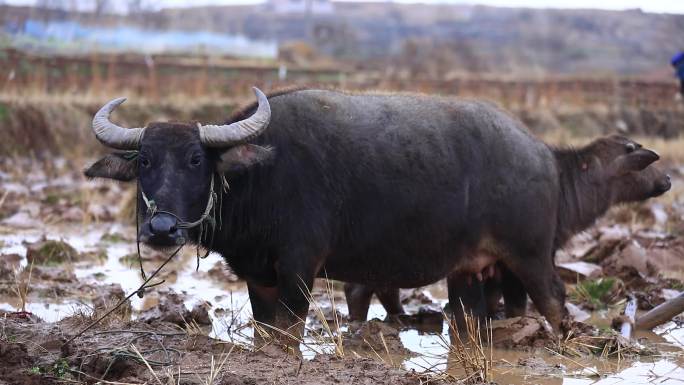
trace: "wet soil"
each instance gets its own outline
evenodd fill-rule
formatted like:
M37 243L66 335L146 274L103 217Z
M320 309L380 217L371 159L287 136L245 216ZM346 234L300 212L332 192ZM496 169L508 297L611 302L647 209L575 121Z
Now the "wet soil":
M122 184L84 181L72 163L58 160L49 165L15 159L16 163L0 168L0 235L0 384L91 383L102 380L126 383L169 383L194 384L328 383L395 384L464 380L482 381L455 356L443 310L447 297L444 281L423 288L400 291L407 315L388 318L378 303L373 301L367 322L349 323L341 283L318 282L314 288L305 337L295 355L271 343L258 349L254 344L255 331L245 285L225 265L218 255L210 255L196 271L195 250L185 250L159 275L165 284L146 291L144 298L134 297L88 332L69 343L64 342L137 288L141 282L130 214L130 187ZM490 352L488 379L501 383L561 383L572 378L582 384L595 382L596 375L628 378L630 382L684 378L684 326L677 319L654 332L641 332L631 341L622 340L610 327L612 320L621 315L627 296L636 296L641 313L684 290L684 178L680 169L673 166L673 196L641 204L615 208L588 230L572 239L556 258L565 281L572 318L565 322L572 335L560 341L530 303L528 317L496 320L492 322ZM142 260L145 271L153 271L167 256L143 249ZM602 289L596 296L586 292Z
M158 321L152 325L143 321L112 323L105 328L98 327L69 342L75 331L84 328L90 319L86 317L68 317L56 323L46 323L12 314L4 314L0 321L3 333L0 348L0 381L10 384L52 384L68 382L93 383L100 381L113 381L123 383L150 383L155 382L179 384L284 384L288 383L321 384L355 383L366 384L418 384L427 377L398 368L394 368L372 359L318 354L313 360L305 360L273 345L255 349L236 345L185 330L170 322ZM435 379L436 383L445 383Z

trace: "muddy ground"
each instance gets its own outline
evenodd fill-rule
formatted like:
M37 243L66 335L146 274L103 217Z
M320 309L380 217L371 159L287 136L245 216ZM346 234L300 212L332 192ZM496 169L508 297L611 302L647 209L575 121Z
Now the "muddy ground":
M641 313L678 294L684 287L684 172L679 159L665 159L663 164L674 179L673 190L661 198L641 204L616 207L590 229L577 236L555 256L568 290L568 306L572 318L565 321L573 333L564 340L558 341L530 303L529 318L493 320L490 337L480 335L484 346L449 344L451 336L442 311L447 299L443 282L419 289L402 291L402 298L409 315L387 320L380 304L373 303L368 322L349 324L340 282L318 282L313 293L306 335L296 355L273 343L257 348L253 339L262 329L251 321L245 285L226 268L218 256L211 255L196 269L195 249L186 249L158 276L164 283L145 292L144 298L134 296L101 322L72 341L68 340L137 288L141 282L135 251L131 185L85 180L80 173L87 160L6 158L0 165L0 384L85 383L238 384L335 383L388 384L468 382L527 383L559 384L571 379L581 384L623 378L632 383L655 381L669 383L684 378L684 321L678 318L653 332L640 332L631 340L621 339L610 325L620 315L629 296L636 298ZM148 274L163 262L166 255L143 249L143 265Z
M68 317L56 323L46 323L18 314L3 314L3 337L0 349L0 383L15 384L52 384L68 382L91 383L103 380L120 383L221 384L225 385L290 383L313 384L355 383L362 384L418 384L427 377L366 358L352 356L318 355L310 360L304 360L273 345L268 345L259 349L232 344L181 328L176 324L164 321L147 322L143 321L113 322L104 327L99 327L70 342L68 340L75 330L83 328L89 320L85 317Z

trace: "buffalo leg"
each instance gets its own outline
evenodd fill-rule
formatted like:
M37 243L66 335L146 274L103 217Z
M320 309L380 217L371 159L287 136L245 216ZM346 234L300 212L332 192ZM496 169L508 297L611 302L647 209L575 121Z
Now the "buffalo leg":
M454 321L460 332L467 330L464 311L479 320L483 320L486 313L486 308L484 299L483 286L480 281L468 279L471 275L467 274L453 273L447 277L448 297Z
M304 328L309 306L309 299L313 284L316 271L302 259L290 258L285 258L280 261L277 272L278 276L278 292L279 302L276 307L275 321L275 325L279 330L283 337L282 341L291 346L297 346L304 334Z
M375 293L384 308L387 312L388 316L394 316L404 314L404 310L400 300L400 294L398 288L386 288L375 288Z
M528 293L539 312L544 316L551 325L556 333L560 333L561 322L564 315L565 291L564 285L553 265L551 257L547 253L536 258L528 259L526 264L515 264L508 266L514 275L522 282L526 292ZM534 265L534 269L529 267Z
M247 286L254 319L258 322L266 324L272 325L275 319L275 311L277 303L278 295L277 287L268 287L248 282Z
M247 285L253 317L259 324L266 325L273 325L275 320L275 314L278 297L277 287L268 287L259 285L254 283L248 282ZM262 345L265 341L263 336L255 330L255 345ZM271 330L268 330L268 327L264 327L264 331L265 331L271 334Z
M483 287L487 310L486 311L488 318L494 318L498 310L499 303L502 296L502 286L501 279L495 278L491 278L484 281L484 287Z
M516 276L512 274L510 270L503 266L501 266L501 282L500 284L504 299L505 313L507 318L517 317L525 315L527 306L527 293L523 284Z
M345 283L344 290L348 308L350 321L366 321L370 304L373 293L373 289L369 286L356 283Z
M368 316L368 312L372 296L375 293L389 317L404 314L404 310L400 300L399 289L393 288L383 288L373 287L366 285L354 283L345 283L344 288L346 298L349 311L349 317L351 321L365 321Z

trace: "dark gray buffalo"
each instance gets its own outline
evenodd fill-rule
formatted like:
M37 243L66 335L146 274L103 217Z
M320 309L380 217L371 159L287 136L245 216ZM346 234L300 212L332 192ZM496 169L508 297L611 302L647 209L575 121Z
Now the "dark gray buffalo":
M560 203L557 207L554 247L556 249L568 241L571 236L585 229L615 204L641 201L661 195L670 188L670 178L649 165L659 159L657 154L626 138L618 136L611 136L596 140L582 148L572 150L566 149L552 149L557 162L555 166L560 177ZM506 317L524 316L528 297L524 285L507 267L502 255L496 265L490 265L475 275L457 271L451 273L447 279L450 291L460 291L463 304L478 317L492 317L496 312L499 300L503 295ZM399 299L399 290L395 288L377 287L356 283L346 283L345 289L351 320L365 320L372 295L375 294L390 315L403 314L403 309ZM462 307L458 303L453 307L457 321L462 319ZM517 233L526 229L510 228L510 232ZM629 165L617 164L628 161L635 163ZM500 253L507 253L504 248Z
M555 151L529 134L521 124L497 108L484 103L418 95L358 95L322 90L298 90L265 96L256 89L258 103L239 112L225 125L150 123L146 128L126 129L109 122L109 113L124 100L109 101L96 115L92 124L98 140L113 148L138 151L137 157L128 152L108 155L86 170L86 176L139 181L141 204L150 208L141 214L140 238L151 246L164 247L200 240L202 245L221 254L235 273L247 281L254 317L259 321L300 332L309 304L304 292L310 289L316 276L382 287L417 287L432 283L452 273L472 275L497 262L505 266L529 294L539 310L558 331L563 312L564 288L554 268L551 255L566 237L606 208L602 206L585 206L577 193L581 187L610 198L593 200L597 203L632 200L636 185L644 198L668 190L668 178L649 166L658 156L621 137L611 137L592 144L602 156L587 151ZM219 226L200 237L207 214L220 205ZM611 189L602 188L606 168L611 170ZM463 292L450 288L448 297L453 304ZM643 178L653 181L649 185L633 183Z

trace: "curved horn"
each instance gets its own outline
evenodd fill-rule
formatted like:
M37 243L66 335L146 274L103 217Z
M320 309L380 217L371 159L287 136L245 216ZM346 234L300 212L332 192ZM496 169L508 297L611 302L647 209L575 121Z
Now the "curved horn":
M225 147L239 143L243 143L259 135L267 128L270 121L271 113L269 102L265 94L257 88L253 86L253 90L258 100L258 107L255 113L250 117L243 120L226 125L200 125L199 128L200 139L203 144L210 147Z
M117 98L106 103L95 115L92 122L93 131L98 140L105 145L114 148L122 150L133 150L138 149L144 132L144 128L135 128L129 129L116 125L109 120L109 116L114 109L126 100L126 98Z

